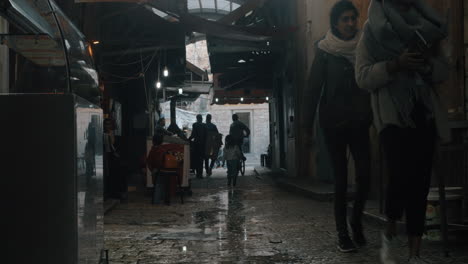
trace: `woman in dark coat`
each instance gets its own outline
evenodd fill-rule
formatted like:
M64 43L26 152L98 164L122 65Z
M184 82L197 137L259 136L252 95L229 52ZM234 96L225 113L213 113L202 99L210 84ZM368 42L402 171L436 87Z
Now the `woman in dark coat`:
M313 121L318 110L319 125L323 130L326 144L333 168L335 184L335 200L334 204L336 225L338 236L338 249L342 252L351 252L357 250L356 246L362 246L366 244L362 223L362 214L368 197L370 176L370 156L369 133L371 118L370 98L368 93L359 89L356 83L354 70L355 60L355 50L360 37L360 32L357 27L358 9L349 1L339 1L332 9L330 17L331 29L322 40L318 42L315 58L310 72L308 90L304 97L304 103L311 106L307 117L310 136L312 136ZM348 160L347 151L348 147L355 162L357 187L353 212L350 220L353 236L353 241L348 234L347 215Z

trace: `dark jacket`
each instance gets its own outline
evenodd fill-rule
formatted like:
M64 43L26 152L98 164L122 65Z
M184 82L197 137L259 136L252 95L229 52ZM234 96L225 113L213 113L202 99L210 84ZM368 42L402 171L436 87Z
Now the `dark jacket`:
M201 146L205 147L207 133L206 124L197 122L193 124L192 128L192 132L190 137L189 140L191 140L193 139L195 144Z
M206 127L208 132L212 132L219 133L219 132L216 125L212 124L214 123L207 123L209 122L205 123Z
M358 88L355 78L354 66L348 60L343 57L335 56L317 48L316 55L312 65L309 77L308 88L304 94L303 103L310 108L305 113L305 127L312 128L318 105L320 126L324 128L330 128L339 127L358 122L362 122L366 125L370 125L372 120L372 112L370 102L370 94Z
M222 145L222 136L219 132L217 128L217 126L210 122L206 122L206 128L207 132L206 141L205 156L214 159L216 159L218 155L219 150Z
M241 141L244 137L248 137L250 134L250 130L245 124L238 120L236 120L231 124L229 134L235 141ZM245 135L244 133L245 131Z

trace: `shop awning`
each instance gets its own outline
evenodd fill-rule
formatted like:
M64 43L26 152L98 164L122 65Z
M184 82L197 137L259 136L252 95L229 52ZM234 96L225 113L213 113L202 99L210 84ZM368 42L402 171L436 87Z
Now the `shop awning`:
M92 50L90 46L86 41L83 34L73 24L53 0L9 0L0 2L0 15L13 25L16 30L11 34L0 34L2 43L31 62L45 69L60 68L60 75L58 79L66 80L61 86L62 92L71 92L77 94L86 99L95 102L100 94L98 77L92 57Z
M15 36L4 36L3 43L13 50L20 54L29 60L37 65L45 67L50 66L58 67L59 66L65 66L66 62L64 52L61 45L56 41L52 39L46 35L19 35Z

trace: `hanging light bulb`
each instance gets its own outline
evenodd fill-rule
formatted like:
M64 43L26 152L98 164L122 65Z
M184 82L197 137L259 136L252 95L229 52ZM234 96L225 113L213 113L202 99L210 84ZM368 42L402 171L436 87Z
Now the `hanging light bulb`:
M158 80L156 84L156 88L159 89L160 89L162 85L160 81Z
M267 95L266 100L267 101L269 101L269 97Z
M242 98L241 96L240 101L243 102L244 100L243 96Z
M214 100L217 102L219 102L219 99L217 98Z
M165 66L163 71L163 75L164 77L168 77L169 75L169 71L167 67L168 66Z
M178 91L181 96L183 93L183 89L181 88L180 87Z

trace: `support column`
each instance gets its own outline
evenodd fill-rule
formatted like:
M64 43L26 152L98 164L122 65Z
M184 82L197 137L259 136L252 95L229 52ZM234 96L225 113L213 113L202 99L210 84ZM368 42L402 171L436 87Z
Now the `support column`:
M463 2L464 16L464 33L465 63L465 114L465 118L468 119L468 0L464 0Z
M0 93L8 93L9 91L9 49L5 46L7 45L0 45ZM8 22L4 19L0 17L0 34L4 33L8 33Z
M176 97L173 97L170 102L170 114L171 124L176 124L176 101L177 101Z

